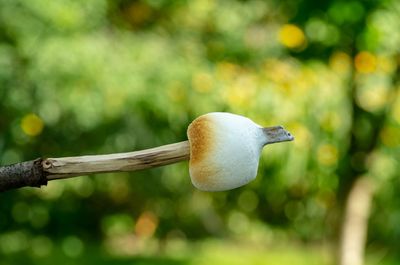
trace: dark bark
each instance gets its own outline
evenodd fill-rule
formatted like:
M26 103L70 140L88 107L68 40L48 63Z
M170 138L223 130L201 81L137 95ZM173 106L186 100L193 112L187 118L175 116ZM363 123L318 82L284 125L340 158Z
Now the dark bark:
M41 158L33 160L19 163L6 166L0 167L0 192L23 187L28 186L35 187L39 187L47 184L47 179L46 177L47 173L43 171L42 163L42 159Z

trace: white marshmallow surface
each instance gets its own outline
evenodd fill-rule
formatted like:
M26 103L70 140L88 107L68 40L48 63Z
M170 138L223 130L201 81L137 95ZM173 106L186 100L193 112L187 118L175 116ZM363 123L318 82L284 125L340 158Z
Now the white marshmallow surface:
M189 126L187 132L190 144L190 153L189 170L192 183L198 189L206 191L221 191L236 188L246 184L251 181L256 177L258 168L259 158L263 147L266 142L266 137L263 133L261 127L246 117L229 113L214 112L203 115L194 120Z

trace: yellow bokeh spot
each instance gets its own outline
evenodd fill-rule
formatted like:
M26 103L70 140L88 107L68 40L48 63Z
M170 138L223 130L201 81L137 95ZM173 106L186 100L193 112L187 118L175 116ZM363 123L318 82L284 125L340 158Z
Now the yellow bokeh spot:
M395 121L399 124L400 124L400 93L397 97L398 100L395 102L392 115Z
M257 86L256 88L257 83L256 76L250 73L242 71L241 73L236 76L234 80L232 80L231 84L226 86L226 88L223 92L224 98L230 106L235 106L247 108L254 103L254 98L257 92Z
M311 147L312 135L311 133L307 127L300 123L292 123L294 124L289 124L287 129L295 136L295 141L292 143L297 147L303 149Z
M289 79L298 74L297 71L296 66L290 61L281 61L273 59L268 59L264 65L265 73L268 77L272 81L276 83L287 83Z
M210 74L206 73L198 73L194 75L192 80L192 84L195 90L201 93L205 93L210 91L212 89L213 83L213 79Z
M377 66L377 60L376 56L369 52L363 51L359 53L356 56L354 61L357 72L365 74L371 73L375 71Z
M41 118L34 114L30 113L30 114L25 115L21 121L21 127L24 133L30 136L35 136L39 135L42 131L44 126L44 124Z
M329 112L320 116L320 124L321 126L325 131L332 132L338 129L342 124L342 119L340 115L336 112Z
M388 147L396 147L400 145L400 137L399 139L400 132L400 128L394 127L386 127L381 131L380 136L382 143Z
M227 62L221 62L217 64L216 71L216 76L219 80L228 81L228 82L233 80L237 75L239 73L240 67L234 64Z
M285 46L289 48L298 48L304 45L306 40L305 36L303 32L298 26L291 24L287 24L282 26L279 32L279 41Z
M242 107L250 105L255 92L253 89L249 89L241 86L232 86L226 91L225 92L225 97L230 105L231 106L240 106Z
M377 69L382 72L385 73L393 73L396 69L397 65L395 60L393 59L395 58L384 56L379 56L377 59Z
M320 146L319 147L317 151L317 158L320 164L327 166L329 166L333 165L337 162L338 158L338 149L334 146L330 144L324 144Z
M357 90L356 97L357 102L359 106L365 110L372 112L377 111L383 108L387 102L388 100L389 95L388 90L386 87L378 86L377 87L371 88L360 88Z
M347 54L343 52L336 52L330 57L329 62L329 64L332 69L337 73L342 73L340 74L346 73L350 70L351 62L352 62L351 57Z

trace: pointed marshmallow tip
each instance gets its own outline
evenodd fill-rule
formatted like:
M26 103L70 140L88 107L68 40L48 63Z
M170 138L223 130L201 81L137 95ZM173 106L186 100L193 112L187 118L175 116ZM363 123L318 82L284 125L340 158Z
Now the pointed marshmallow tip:
M293 135L282 126L279 127L282 127L282 131L283 129L286 134L288 141L293 141L295 138Z
M263 129L265 136L266 134L267 140L266 144L270 144L275 143L287 141L292 141L294 140L294 136L291 133L286 130L285 130L283 126L279 125L280 126L267 127L263 128Z

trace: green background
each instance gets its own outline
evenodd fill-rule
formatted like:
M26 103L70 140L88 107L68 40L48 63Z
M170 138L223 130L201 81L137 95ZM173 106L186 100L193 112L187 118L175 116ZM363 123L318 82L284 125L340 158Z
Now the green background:
M399 263L400 213L399 181L400 129L399 61L400 43L400 2L395 0L370 1L229 1L203 0L183 1L151 0L133 1L77 0L0 0L0 164L4 165L40 157L55 157L133 151L185 140L187 125L200 114L216 111L225 111L243 115L264 126L283 125L297 138L294 142L267 146L262 153L257 179L248 185L231 191L214 193L201 192L192 187L186 162L160 168L131 173L105 174L49 182L48 186L40 189L26 188L0 194L0 264L218 264L333 264L345 199L353 183L361 177L369 179L375 190L369 222L366 250L368 264L395 264Z

